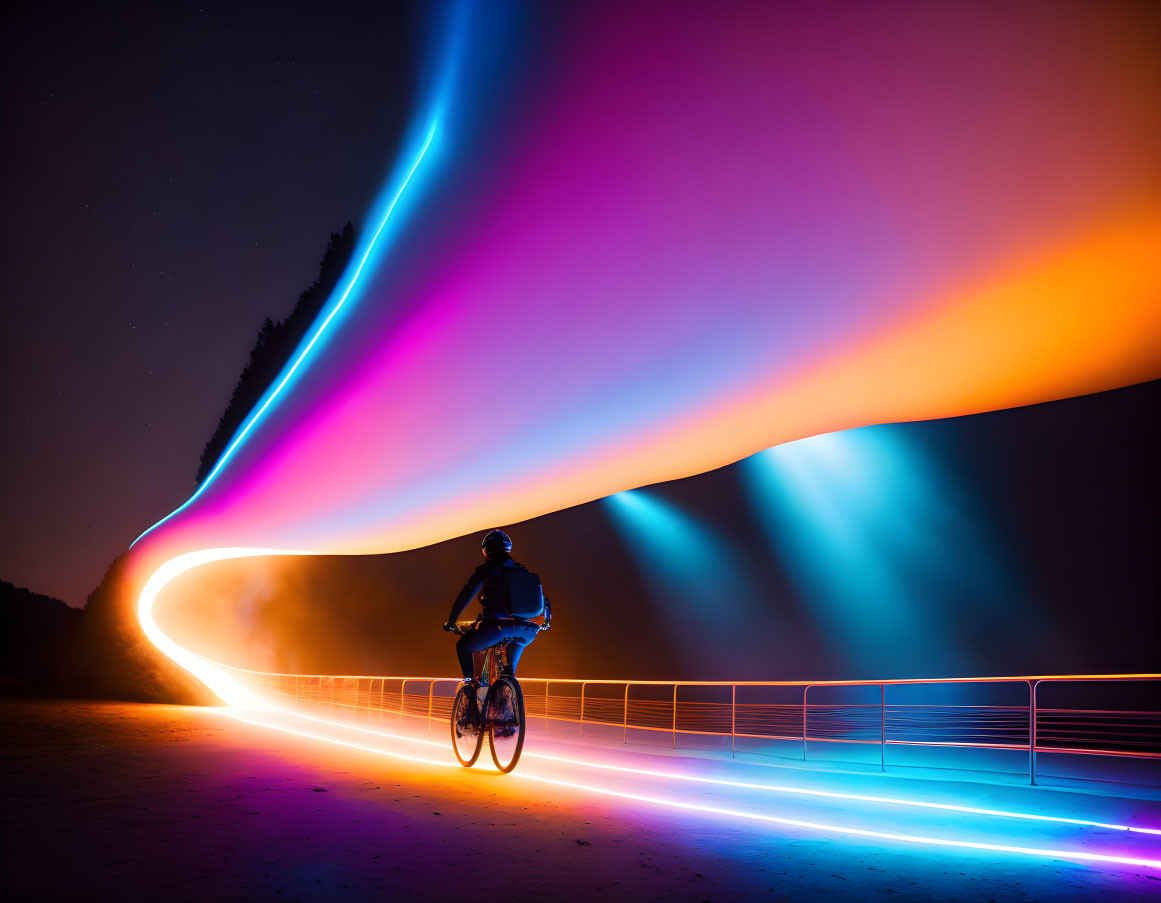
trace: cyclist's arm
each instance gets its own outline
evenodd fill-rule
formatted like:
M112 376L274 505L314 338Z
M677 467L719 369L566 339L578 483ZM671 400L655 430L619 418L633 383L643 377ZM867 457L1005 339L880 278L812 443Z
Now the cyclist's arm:
M482 575L478 569L472 575L457 596L446 623L454 624L471 601L482 590L483 580Z

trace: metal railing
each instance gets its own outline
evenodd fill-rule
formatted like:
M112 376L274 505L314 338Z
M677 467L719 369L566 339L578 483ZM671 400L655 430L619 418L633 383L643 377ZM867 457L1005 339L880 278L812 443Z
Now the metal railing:
M669 734L671 749L694 748L693 742L729 741L728 751L770 752L762 744L781 744L775 755L789 756L788 743L800 749L794 756L807 763L813 747L853 744L878 748L878 768L887 769L890 747L953 750L995 750L1026 755L1028 780L1036 784L1040 753L1161 760L1161 674L1121 674L862 681L770 682L654 681L521 678L529 724L554 734L597 737L638 744ZM430 725L447 721L458 682L455 678L277 674L228 668L236 676L259 690L309 705L323 706L371 719L422 719ZM1125 700L1115 709L1040 704L1042 687L1067 685L1084 689L1118 687L1122 698L1146 692L1148 707L1129 707Z

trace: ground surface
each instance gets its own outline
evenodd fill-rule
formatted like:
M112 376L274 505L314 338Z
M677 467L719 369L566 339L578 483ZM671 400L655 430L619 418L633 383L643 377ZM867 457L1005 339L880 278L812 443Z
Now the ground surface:
M893 847L812 836L777 826L732 823L716 816L665 810L502 777L493 773L431 768L236 722L211 709L116 704L0 701L0 730L5 738L0 764L3 786L3 894L6 899L129 899L204 900L408 898L463 901L482 891L510 900L733 900L737 899L844 900L1161 900L1161 874L1139 869L1107 869L1053 860L1017 861L1002 855Z

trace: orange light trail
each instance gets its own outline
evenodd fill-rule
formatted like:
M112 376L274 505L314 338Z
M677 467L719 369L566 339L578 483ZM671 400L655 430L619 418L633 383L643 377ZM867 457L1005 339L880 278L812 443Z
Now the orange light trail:
M638 802L653 806L724 817L729 819L803 828L826 833L922 845L1018 854L1043 858L1071 860L1161 869L1161 860L1072 850L1048 849L1015 845L959 840L893 832L878 831L701 804L623 791L591 784L560 779L518 770L508 777L576 790L586 793ZM392 750L360 744L315 732L299 730L261 720L236 709L228 709L223 713L239 721L301 737L423 765L460 768L458 763L412 756ZM372 731L368 731L390 739L407 739ZM664 777L673 777L664 773L656 773ZM1100 826L1118 828L1124 826Z

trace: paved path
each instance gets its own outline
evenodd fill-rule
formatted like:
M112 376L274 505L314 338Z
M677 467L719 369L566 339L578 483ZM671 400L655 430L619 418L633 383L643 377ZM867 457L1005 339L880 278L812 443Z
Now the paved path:
M657 807L484 772L423 765L240 723L217 710L140 704L0 701L0 731L6 739L0 758L4 789L3 888L8 898L233 899L362 899L374 896L458 901L486 887L510 900L653 900L817 899L824 893L840 900L1052 900L1161 898L1161 872L1045 860L1028 862L1007 854L906 848Z

